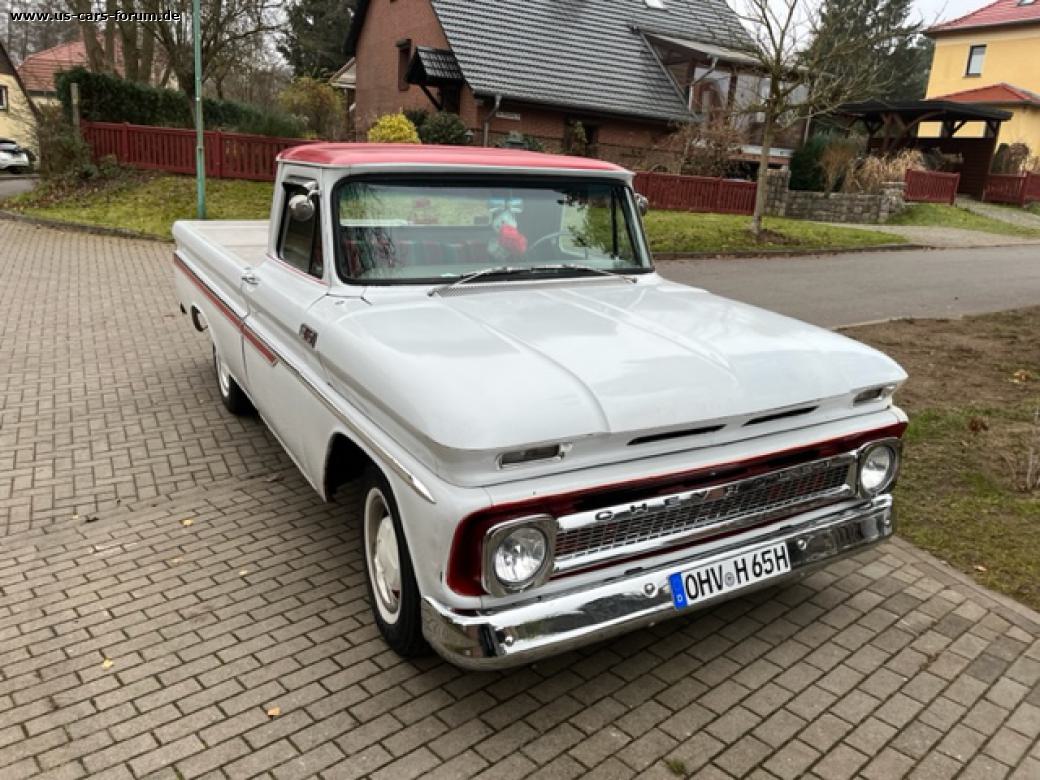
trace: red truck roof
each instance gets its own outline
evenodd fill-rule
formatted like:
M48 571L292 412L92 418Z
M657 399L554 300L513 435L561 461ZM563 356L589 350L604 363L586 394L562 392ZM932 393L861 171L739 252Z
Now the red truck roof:
M394 164L415 165L470 166L505 167L616 172L625 172L624 168L612 163L590 158L548 154L512 149L431 145L351 143L314 143L287 149L278 156L279 161L338 166L381 165Z

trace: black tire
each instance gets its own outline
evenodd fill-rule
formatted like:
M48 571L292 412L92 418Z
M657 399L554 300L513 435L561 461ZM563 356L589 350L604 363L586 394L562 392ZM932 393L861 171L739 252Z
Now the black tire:
M375 622L387 644L402 658L411 658L428 654L430 649L422 633L421 608L421 597L415 578L414 570L393 492L383 474L371 466L363 475L358 508L362 524L362 539L367 587L371 609ZM398 584L396 609L377 590L384 590L388 583L376 573L376 540L381 529L386 533L383 525L387 516L391 519L398 557ZM377 587L377 580L383 584Z
M214 370L219 393L224 406L228 411L237 416L245 416L250 415L254 412L254 408L248 397L226 370L222 372L220 359L214 344L213 349L213 358Z

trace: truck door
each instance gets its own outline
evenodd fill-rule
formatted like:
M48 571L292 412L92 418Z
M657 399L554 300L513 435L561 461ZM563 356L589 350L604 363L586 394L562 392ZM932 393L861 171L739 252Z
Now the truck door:
M277 238L273 253L260 265L244 272L242 288L248 307L244 330L244 358L251 397L261 415L303 471L313 478L324 464L306 463L305 445L317 432L320 402L306 387L305 378L321 378L322 370L316 349L318 335L308 323L307 315L310 309L329 292L329 272L322 247L321 212L317 181L289 174L274 197L281 207L273 215Z

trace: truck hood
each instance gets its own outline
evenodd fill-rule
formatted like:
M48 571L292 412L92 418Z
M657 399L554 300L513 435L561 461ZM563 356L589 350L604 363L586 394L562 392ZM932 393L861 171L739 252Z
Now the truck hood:
M623 433L626 441L649 432L734 423L810 407L833 418L853 414L852 395L868 387L901 383L907 375L884 354L835 333L699 290L664 281L655 275L631 284L612 279L470 287L432 296L377 291L366 295L370 303L340 317L337 332L320 347L334 384L392 419L419 439L438 449L499 452L537 443L572 442L588 437ZM786 426L812 424L806 417ZM351 366L348 372L336 371L333 366Z

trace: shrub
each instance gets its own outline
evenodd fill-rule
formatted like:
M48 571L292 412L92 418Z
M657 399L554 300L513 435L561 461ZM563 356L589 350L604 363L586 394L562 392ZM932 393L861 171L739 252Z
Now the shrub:
M825 175L821 163L821 158L830 140L830 136L819 134L811 137L793 154L790 165L791 177L789 186L791 190L804 191L823 191L825 187Z
M279 94L279 103L286 112L304 121L308 133L315 137L327 140L339 140L345 133L345 121L347 110L342 94L326 82L307 77L297 79Z
M471 138L470 132L457 114L446 112L440 112L430 117L417 129L422 143L440 145L469 145Z
M996 174L1018 174L1024 171L1031 156L1031 152L1029 146L1023 143L1006 144L1002 143L995 154L992 165L992 172Z
M591 152L591 146L586 129L581 121L576 121L569 124L565 133L564 146L564 154L580 156L590 156Z
M374 143L388 143L421 144L420 138L414 124L402 113L384 115L378 119L368 132L368 141Z
M52 107L41 107L37 124L37 132L40 154L39 174L43 180L90 178L97 175L98 169L93 162L90 147L70 123L66 122L60 109Z
M406 109L402 112L413 124L420 131L426 121L430 116L429 110L421 109Z
M819 165L823 175L825 192L830 193L836 191L844 181L863 151L863 146L857 139L834 136L829 141L819 158Z
M739 154L746 139L746 134L730 117L720 116L701 122L689 122L679 125L666 141L665 146L675 155L677 162L677 173L700 176L721 177L728 175L733 165L732 160Z
M174 127L191 127L194 123L191 102L185 93L173 90L157 88L129 81L107 74L91 73L80 66L59 74L55 80L59 99L62 104L66 120L71 122L71 83L79 83L81 117L89 121L110 122L125 122L144 125ZM234 102L203 98L203 112L206 128L285 137L297 137L303 134L303 125L291 116Z
M846 176L844 190L848 192L855 192L871 194L877 194L881 192L885 184L891 182L901 182L905 179L907 171L925 169L923 154L919 150L907 149L895 155L885 157L869 156L864 159Z

